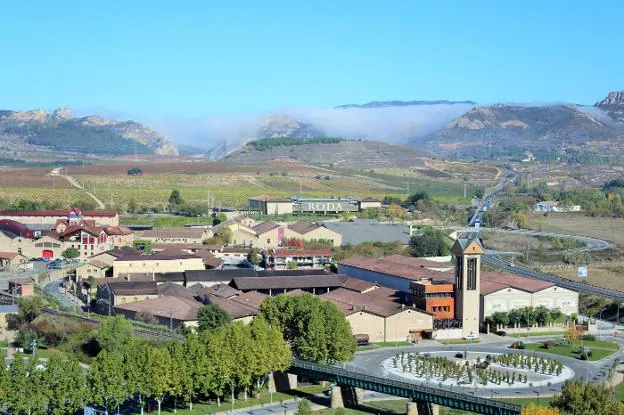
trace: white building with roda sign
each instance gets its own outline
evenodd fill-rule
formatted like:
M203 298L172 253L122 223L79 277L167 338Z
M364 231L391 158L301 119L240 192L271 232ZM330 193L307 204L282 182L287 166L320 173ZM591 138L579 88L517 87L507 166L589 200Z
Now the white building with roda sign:
M311 199L297 197L285 198L281 198L266 196L258 196L249 199L249 204L251 209L256 210L264 214L274 215L295 214L314 214L318 215L331 214L337 214L345 212L359 212L365 209L376 208L381 208L381 201L371 198L362 198L358 199L349 197L335 198Z

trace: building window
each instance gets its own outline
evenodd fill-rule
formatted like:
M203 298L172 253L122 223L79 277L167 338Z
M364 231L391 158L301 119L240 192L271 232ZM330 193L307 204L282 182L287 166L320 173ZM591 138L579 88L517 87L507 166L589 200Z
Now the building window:
M267 238L266 242L267 244L271 243L271 242L270 238Z
M467 258L467 290L476 290L477 280L477 258Z
M459 258L457 262L456 271L456 286L459 291L463 288L463 258Z

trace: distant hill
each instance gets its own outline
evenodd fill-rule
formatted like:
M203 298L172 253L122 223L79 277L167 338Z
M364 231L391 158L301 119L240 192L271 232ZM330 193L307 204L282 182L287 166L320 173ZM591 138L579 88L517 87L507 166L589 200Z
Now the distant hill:
M281 138L262 139L249 142L243 148L232 153L226 157L227 161L238 163L260 163L275 160L296 160L303 163L317 164L336 167L353 168L408 167L421 165L428 154L411 148L377 141L361 140L352 140L333 138L313 138L305 139L294 137L279 137Z
M624 123L624 90L622 91L616 91L609 93L607 97L602 100L598 101L595 106L603 111L608 114L611 118L617 122Z
M480 159L501 156L511 156L530 151L539 156L583 149L596 152L620 148L624 142L624 130L594 108L586 108L573 105L527 106L498 104L487 107L477 107L450 122L444 127L425 139L425 145L435 153L466 156Z
M422 100L412 101L402 101L394 100L392 101L373 101L363 104L350 104L342 105L335 107L337 109L360 108L379 108L400 107L411 106L434 105L442 105L463 104L476 105L476 102L472 101L456 101L442 100L426 101Z
M109 120L96 116L89 116L75 119L67 109L61 108L51 113L47 113L41 110L22 112L7 110L0 110L0 146L4 145L19 150L41 146L57 152L74 152L101 155L154 154L169 156L178 155L178 148L157 132L134 121L119 121Z

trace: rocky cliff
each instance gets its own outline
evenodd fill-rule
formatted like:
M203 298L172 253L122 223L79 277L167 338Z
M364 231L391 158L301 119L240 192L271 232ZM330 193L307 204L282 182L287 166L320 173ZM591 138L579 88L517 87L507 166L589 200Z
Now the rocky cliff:
M607 97L597 102L595 105L597 107L609 115L613 119L617 122L624 123L624 91L615 91L610 93L609 93Z

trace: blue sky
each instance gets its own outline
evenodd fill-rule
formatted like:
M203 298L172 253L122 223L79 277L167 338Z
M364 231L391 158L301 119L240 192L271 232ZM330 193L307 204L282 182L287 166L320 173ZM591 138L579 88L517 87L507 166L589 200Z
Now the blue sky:
M0 67L0 108L18 109L67 107L82 109L98 108L146 116L197 116L254 112L284 108L323 107L374 100L423 99L473 100L484 103L501 102L560 102L593 103L611 90L624 89L624 58L620 17L624 15L624 1L432 1L418 0L390 1L341 0L287 1L91 1L0 1L0 33L2 40Z

